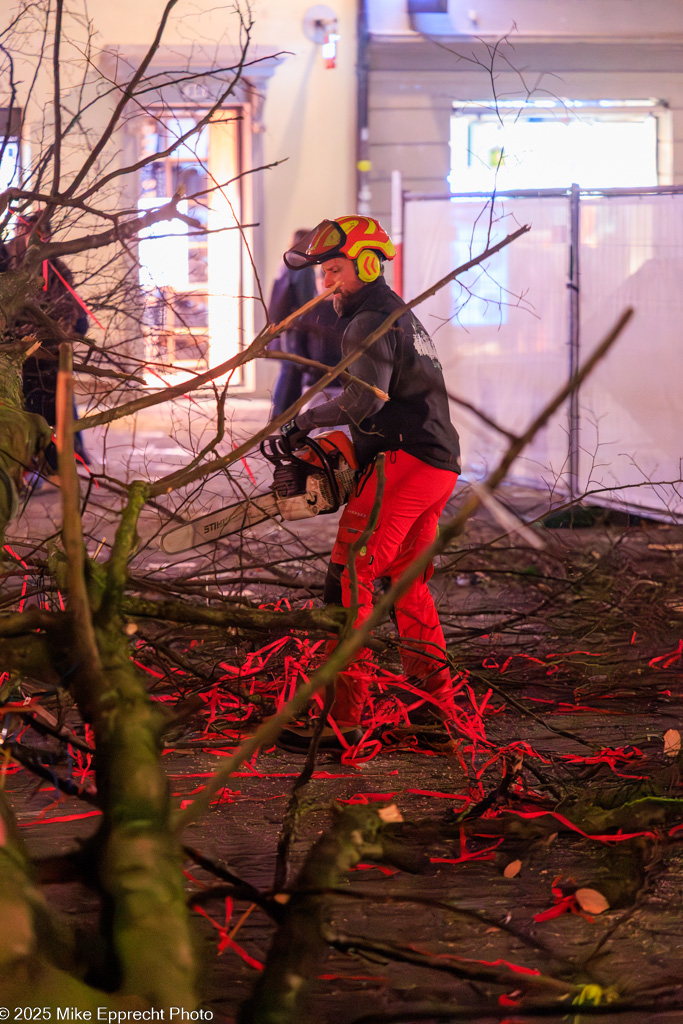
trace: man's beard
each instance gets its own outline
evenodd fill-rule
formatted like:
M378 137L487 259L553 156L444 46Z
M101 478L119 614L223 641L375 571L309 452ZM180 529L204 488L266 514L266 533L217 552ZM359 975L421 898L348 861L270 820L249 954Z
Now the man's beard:
M348 297L340 293L333 295L333 307L338 316L344 316L348 311Z

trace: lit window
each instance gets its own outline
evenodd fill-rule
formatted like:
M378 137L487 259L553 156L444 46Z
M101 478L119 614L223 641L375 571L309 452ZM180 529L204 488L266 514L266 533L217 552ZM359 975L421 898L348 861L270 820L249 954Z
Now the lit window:
M0 192L19 183L21 168L21 159L19 135L21 120L21 111L17 108L0 107Z
M185 217L157 223L140 234L138 254L140 263L139 278L145 297L145 323L151 361L157 363L156 372L172 369L199 371L223 361L239 350L241 333L241 256L239 231L231 230L240 219L238 110L226 110L167 156L165 151L201 121L206 112L200 109L172 110L140 119L141 156L156 157L139 172L138 210L153 210L181 194L177 209Z
M585 188L637 187L657 185L657 116L663 111L654 100L594 101L539 99L525 102L500 100L495 110L488 104L455 105L451 125L451 172L449 180L451 192L560 188L576 183Z

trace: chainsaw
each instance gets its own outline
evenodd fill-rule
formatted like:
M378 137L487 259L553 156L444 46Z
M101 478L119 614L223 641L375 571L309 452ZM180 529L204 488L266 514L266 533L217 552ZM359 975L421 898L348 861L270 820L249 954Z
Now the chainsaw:
M343 431L334 431L307 439L305 445L294 453L286 438L280 435L268 438L260 444L260 452L274 467L272 489L265 494L229 506L165 530L160 537L161 548L168 553L176 553L224 538L273 517L280 517L287 521L295 521L335 512L347 502L354 486L357 464L352 442Z

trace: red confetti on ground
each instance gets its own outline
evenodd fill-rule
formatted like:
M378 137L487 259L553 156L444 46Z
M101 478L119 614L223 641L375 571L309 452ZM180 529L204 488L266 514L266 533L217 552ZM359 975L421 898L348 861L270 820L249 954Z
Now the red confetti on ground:
M234 940L228 930L228 926L232 917L233 901L229 896L225 898L225 921L222 926L200 906L194 906L195 912L206 918L219 933L218 946L217 951L219 955L227 948L242 958L247 965L257 970L263 970L263 964L252 956Z
M594 923L594 917L583 910L581 908L573 892L566 895L559 883L563 880L563 875L558 875L554 880L551 887L551 891L555 902L553 906L547 910L534 915L534 922L543 922L557 917L567 912L575 914L582 917L591 923Z
M524 740L498 746L486 736L486 720L506 712L507 704L491 689L475 692L466 672L454 676L455 707L437 700L403 676L371 664L366 668L372 692L362 720L365 731L360 743L343 751L341 770L316 769L312 779L331 781L358 778L357 768L375 758L386 746L426 757L452 757L466 778L463 793L401 786L399 768L386 774L396 777L397 785L370 792L358 792L338 802L348 804L390 803L402 793L451 803L458 816L493 787L487 782L493 768L498 780L513 759L528 758L549 766L553 761L579 765L605 765L618 777L639 780L648 776L623 772L644 758L641 750L634 746L607 747L590 754L561 753L549 758ZM276 710L282 709L303 682L307 684L322 659L326 641L286 634L247 654L240 663L219 662L220 676L201 696L202 729L193 729L192 740L215 757L231 757L256 717L255 706L227 689L238 687L248 695L257 695ZM536 666L548 677L555 674L576 658L597 660L614 656L580 649L537 657L520 652L498 659L494 653L483 661L483 668L504 674L516 668ZM143 641L138 641L132 661L155 687L164 682L166 691L152 693L152 699L166 705L176 704L188 683L188 673L176 667L160 667ZM510 813L524 819L551 818L570 831L595 842L617 843L641 836L662 838L656 831L590 835L557 811L517 808L496 806L485 812L488 818ZM419 735L410 732L412 711L425 704L450 715L446 726L453 745L447 750L431 749ZM457 856L429 858L433 865L463 865L470 861L493 861L504 837L467 835L461 825ZM216 929L219 954L228 949L256 971L263 965L236 941L229 928L234 907L228 898L222 925L199 906L194 909ZM549 715L618 714L622 711L533 694L523 698L543 706L541 712ZM554 904L534 917L538 923L570 912L593 920L580 909L573 894L564 892L559 875L552 885ZM69 744L69 778L85 787L94 781L93 755ZM26 715L37 697L0 706L14 742L28 726ZM33 821L20 823L23 828L97 817L101 812L95 808L81 813L48 816L64 799L58 792L57 799L42 810ZM299 771L266 771L258 751L232 778L289 779L298 777ZM683 638L676 648L649 659L648 668L662 673L683 661ZM5 551L25 571L19 602L19 611L26 605L29 582L28 565L7 545ZM249 799L242 791L224 786L211 801L216 805ZM205 786L204 782L175 794L180 808L188 807ZM173 780L209 780L213 771L170 773ZM510 791L529 808L536 794L516 783ZM354 870L375 870L389 876L398 869L362 862ZM499 959L489 964L521 973L540 973ZM322 699L318 694L307 715L314 722L321 712ZM0 769L0 777L26 770L10 762ZM616 698L616 692L590 696L593 702ZM266 607L279 610L291 607L285 598ZM514 996L500 996L501 1006L516 1006ZM86 725L83 738L94 747L93 734ZM667 835L678 838L682 824L670 828ZM284 792L258 799L281 800L289 795ZM329 725L341 735L332 718ZM168 692L176 681L178 692ZM384 980L359 976L358 980ZM329 981L337 975L323 975Z

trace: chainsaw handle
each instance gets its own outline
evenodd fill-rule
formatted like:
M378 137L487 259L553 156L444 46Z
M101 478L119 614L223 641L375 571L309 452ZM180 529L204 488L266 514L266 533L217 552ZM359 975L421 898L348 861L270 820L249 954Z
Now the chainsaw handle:
M260 445L261 454L270 462L275 465L279 464L283 461L305 462L293 453L289 439L284 435L283 434L272 435L262 441ZM306 443L310 443L308 437Z
M329 459L329 453L313 438L307 437L304 447L314 454L319 461L317 466L309 460L301 458L294 454L288 439L285 435L279 434L270 436L262 441L260 445L260 450L265 459L277 467L283 463L297 464L306 467L309 471L316 470L322 470L329 485L335 507L328 511L336 511L343 504L337 480Z
M320 467L324 472L331 491L335 506L331 511L336 511L342 503L340 492L336 477L329 460L329 455L321 445L313 438L307 437L306 442L308 448L317 456L320 463Z

